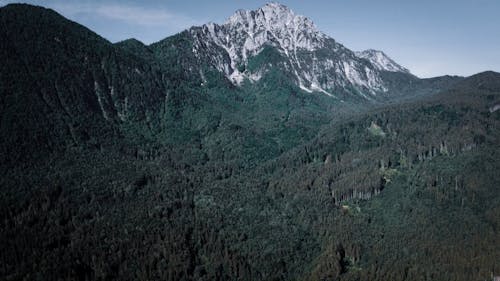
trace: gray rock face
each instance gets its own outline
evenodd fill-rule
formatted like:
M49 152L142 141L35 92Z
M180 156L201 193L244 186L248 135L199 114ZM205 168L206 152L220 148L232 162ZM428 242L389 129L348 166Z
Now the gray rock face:
M379 70L393 72L397 72L410 73L410 71L395 62L383 52L378 50L369 49L361 52L356 52L356 55L360 58L366 59L370 61L370 63L374 66Z
M314 23L306 17L296 14L286 6L275 3L270 3L256 10L239 10L222 25L211 23L198 27L193 27L189 31L193 39L193 46L192 51L198 59L207 62L213 67L224 73L233 84L240 85L246 79L255 82L273 68L279 67L279 71L286 72L302 90L309 92L319 92L334 96L337 91L346 91L369 99L388 91L380 72L387 71L410 73L407 69L400 66L380 51L368 51L360 53L355 53L325 34L318 30ZM278 51L282 59L278 61L268 61L256 68L248 68L249 61L260 54L267 47L271 47Z

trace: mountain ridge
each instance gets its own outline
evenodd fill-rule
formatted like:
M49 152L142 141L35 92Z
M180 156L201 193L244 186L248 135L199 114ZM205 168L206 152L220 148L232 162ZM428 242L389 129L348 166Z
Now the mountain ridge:
M243 72L266 71L258 81L236 85L212 63L231 66L226 49L208 40L199 58L191 51L206 35L201 27L192 29L199 41L187 30L149 46L132 39L113 44L86 28L50 11L26 5L0 8L0 165L0 280L162 280L177 281L242 280L307 280L369 281L390 280L486 280L500 273L500 207L500 150L500 73L486 72L466 78L446 76L423 80L404 72L377 71L389 92L372 95L368 89L340 87L329 95L301 90L292 67L303 74L313 70L299 67L285 55L277 40L249 58L246 65L235 65ZM322 50L297 52L301 67L313 56L326 58L336 52ZM375 69L371 63L328 41L339 48L338 61L351 59L361 65Z
M383 52L384 51L370 49L359 52L355 52L358 57L368 59L377 69L381 70L393 72L397 72L410 73L408 69L398 64Z
M280 66L281 70L289 73L294 79L296 85L306 92L319 92L332 96L339 91L347 91L354 95L360 95L367 99L388 91L379 72L387 69L381 69L370 60L360 60L356 54L337 42L332 38L319 31L311 20L301 15L297 15L286 6L273 2L265 5L255 10L239 10L234 14L222 25L211 23L202 26L188 29L194 39L193 48L196 58L208 60L211 65L226 75L234 84L239 85L246 79L257 82L268 70L265 66L253 71L247 71L248 57L256 56L268 45L275 47L282 55L284 60ZM207 48L215 49L209 45L214 45L224 50L222 54L206 58ZM390 70L407 72L404 68L398 67Z

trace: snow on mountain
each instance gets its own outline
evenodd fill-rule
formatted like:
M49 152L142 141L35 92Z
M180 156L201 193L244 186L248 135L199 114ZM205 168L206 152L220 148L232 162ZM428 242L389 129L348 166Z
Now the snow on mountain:
M211 23L198 27L193 27L189 31L194 40L192 52L202 61L207 61L214 67L225 74L234 84L239 85L246 79L256 82L273 67L280 67L281 71L290 73L299 87L308 92L319 92L333 96L335 92L346 91L361 95L367 99L387 90L379 71L384 70L409 72L385 56L381 56L379 60L372 60L370 56L361 57L318 30L314 23L306 17L296 14L286 6L272 2L256 10L239 10L222 25ZM284 60L273 65L273 61L257 70L247 68L249 60L253 57L258 56L265 48L270 46L279 51Z
M383 52L378 50L369 49L361 52L356 52L356 55L360 58L366 59L370 61L377 69L384 71L397 72L401 72L410 73L409 70L401 66L395 62Z

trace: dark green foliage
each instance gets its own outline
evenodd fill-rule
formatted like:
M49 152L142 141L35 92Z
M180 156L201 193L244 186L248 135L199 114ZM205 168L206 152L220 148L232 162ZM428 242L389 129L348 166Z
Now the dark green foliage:
M386 83L389 90L387 94L388 102L397 103L403 101L419 99L429 95L435 94L444 90L452 87L465 78L461 77L455 76L444 76L432 78L420 79L412 75L406 73L390 72L383 72L383 78Z
M107 144L126 132L119 133L120 123L126 120L131 123L139 122L147 118L149 112L159 112L164 93L158 74L142 59L130 57L120 52L108 42L84 27L68 21L52 11L25 5L10 5L2 8L0 15L0 35L3 39L0 54L1 65L0 90L2 113L1 133L2 137L1 146L7 161L16 162L27 156L61 149L67 146L85 144L100 146ZM33 146L34 137L38 146Z
M281 55L277 49L271 46L266 46L259 54L253 57L248 61L247 70L253 72L260 69L264 68L269 65L274 64L284 63L285 60L281 57Z
M500 274L500 229L499 156L500 110L491 110L500 103L500 75L489 71L466 79L446 77L425 81L410 76L407 85L393 85L402 95L391 103L374 104L351 99L343 102L327 96L302 92L287 74L270 67L257 84L246 80L241 87L234 87L221 73L193 57L188 34L181 33L147 47L134 39L112 44L81 26L68 21L52 11L25 5L10 5L0 9L0 64L0 216L0 280L425 280L484 280ZM282 63L280 52L268 47L248 62L247 69ZM444 88L449 89L434 95L429 94Z

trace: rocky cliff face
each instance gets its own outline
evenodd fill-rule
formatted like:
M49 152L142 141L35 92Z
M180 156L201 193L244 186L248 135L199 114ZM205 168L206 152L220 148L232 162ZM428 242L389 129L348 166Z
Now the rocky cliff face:
M270 3L256 10L239 10L222 25L211 23L198 27L191 28L189 32L193 39L192 51L198 59L207 62L213 67L222 72L236 85L240 85L247 79L253 82L259 81L267 72L276 67L282 72L287 73L302 90L309 92L321 92L328 95L335 96L339 91L344 91L370 99L388 91L381 74L385 71L408 73L410 72L397 64L381 52L377 51L371 56L372 52L356 54L319 30L311 20L301 15L296 14L284 5L274 3ZM269 47L275 49L279 54L280 60L269 60L256 67L252 65L252 59L259 56L264 49Z
M374 66L379 70L384 71L393 72L410 73L410 71L398 64L389 57L383 52L378 50L369 49L361 52L356 52L356 55L360 58L367 59Z

